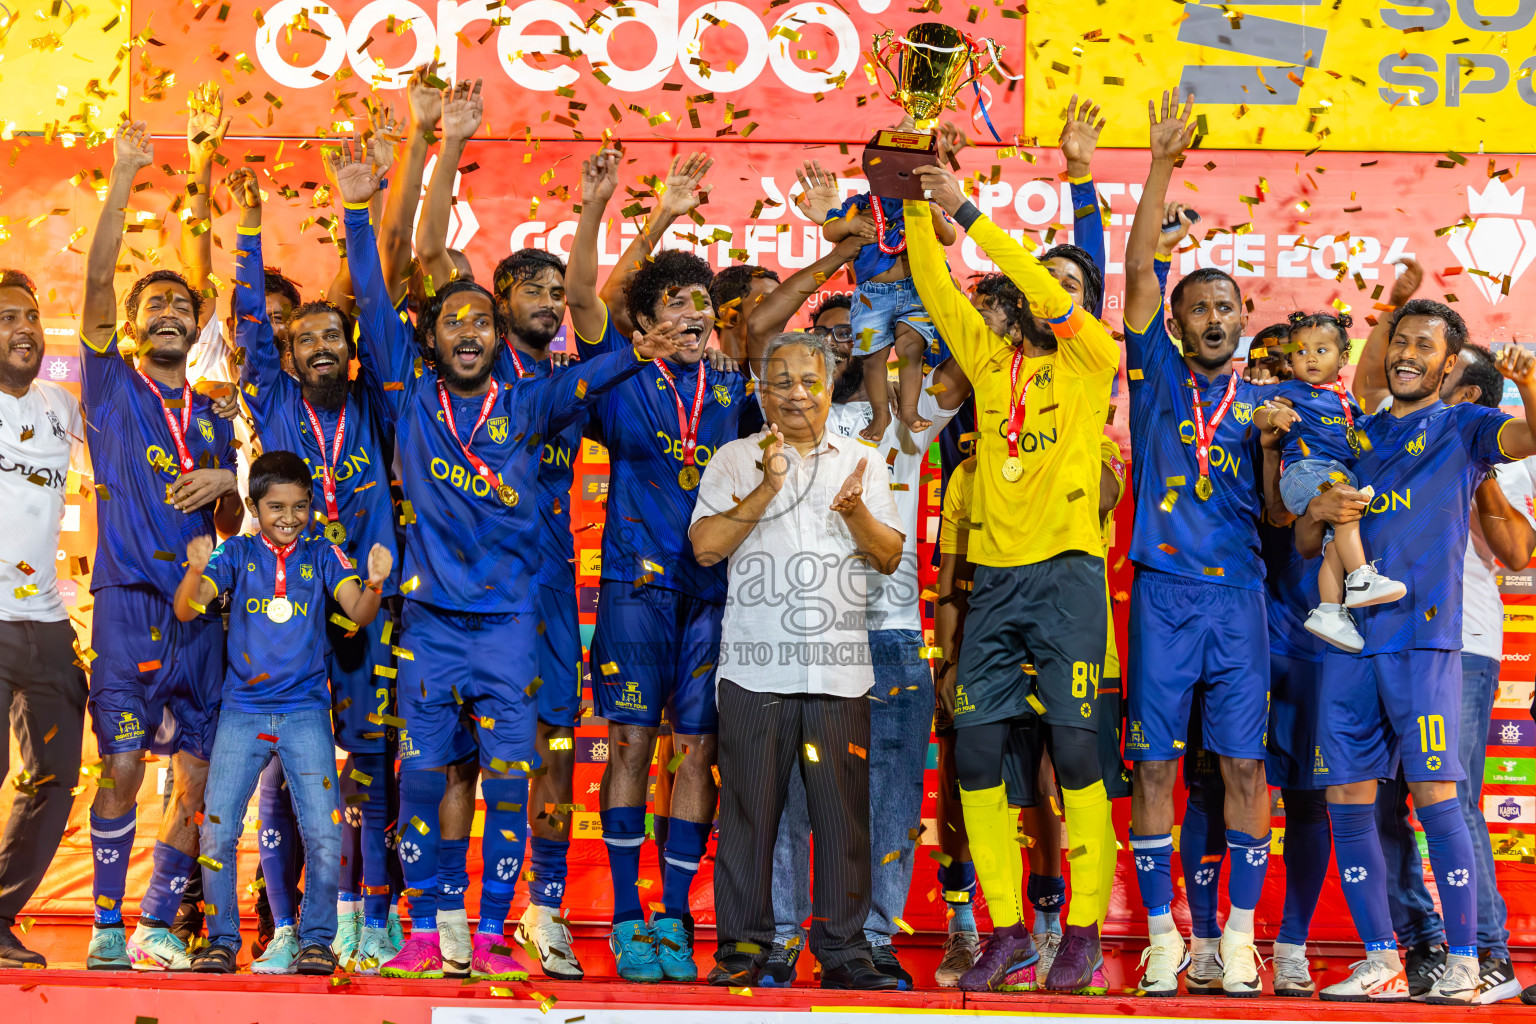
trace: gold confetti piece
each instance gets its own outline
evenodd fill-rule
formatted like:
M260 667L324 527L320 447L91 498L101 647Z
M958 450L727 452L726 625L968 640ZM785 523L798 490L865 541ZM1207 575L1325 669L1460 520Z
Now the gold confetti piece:
M14 596L18 601L32 596L36 596L39 592L39 587L35 584L27 584L14 588Z
M1187 479L1184 475L1166 477L1165 486L1170 488L1182 486L1186 485Z
M618 674L619 670L616 662L609 661L601 666L602 673L609 676Z
M149 672L158 670L161 666L161 661L155 660L138 663L137 667L139 672Z
M944 657L943 648L935 646L930 647L922 647L919 651L919 657L924 660L941 659Z
M1128 379L1135 381L1139 381L1144 379L1143 371L1139 369L1130 369L1128 372Z
M390 649L392 655L405 660L414 660L414 655L412 651L396 646L391 646ZM386 629L389 627L386 624Z
M417 588L420 584L418 577L414 576L407 580L402 582L399 589L402 595L409 593Z
M899 917L892 919L893 923L897 925L901 930L910 935L915 933L915 929Z
M1170 489L1165 494L1159 504L1161 509L1165 512L1171 512L1174 505L1177 501L1179 496L1177 491Z
M804 745L805 756L809 761L819 763L819 757L816 749L814 745L808 743Z
M201 854L196 860L199 864L215 872L223 870L223 863L210 857Z
M853 754L859 758L867 760L867 749L850 742L848 746L849 753ZM814 748L807 745L808 754L811 760L816 760Z
M728 987L728 990L731 995L747 997L751 997L753 993L751 987Z
M1425 618L1427 622L1433 619L1437 613L1437 606L1433 606L1425 612Z
M1224 568L1220 567L1205 567L1203 570L1204 575L1209 576L1224 576Z
M430 830L428 826L421 820L419 816L413 816L410 820L411 826L417 830L419 834L426 835Z
M339 613L333 613L329 618L329 622L336 625L349 633L356 633L360 628L357 624Z
M899 859L901 855L899 851L891 851L885 855L880 862L882 866L893 862Z
M1046 706L1040 701L1036 695L1031 693L1027 695L1026 699L1028 704L1034 709L1036 713L1043 716L1046 712Z
M706 663L694 670L692 674L695 679L699 678L711 671L715 667L714 663Z
M117 901L110 897L105 895L99 895L95 901L96 905L109 910L115 909L117 905Z

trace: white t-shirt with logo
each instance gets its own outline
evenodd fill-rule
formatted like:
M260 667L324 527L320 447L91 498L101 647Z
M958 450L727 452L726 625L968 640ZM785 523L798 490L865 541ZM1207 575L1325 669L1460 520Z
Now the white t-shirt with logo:
M21 399L0 391L0 620L54 622L68 618L57 580L59 541L68 473L71 468L88 477L90 471L84 459L84 430L78 400L61 385L36 380Z

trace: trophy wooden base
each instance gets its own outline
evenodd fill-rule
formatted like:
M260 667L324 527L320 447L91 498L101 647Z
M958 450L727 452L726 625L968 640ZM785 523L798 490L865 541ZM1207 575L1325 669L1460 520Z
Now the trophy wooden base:
M871 194L885 198L915 200L924 198L920 179L912 172L919 167L939 163L937 152L937 136L926 132L882 129L870 140L863 152L862 165L868 179Z

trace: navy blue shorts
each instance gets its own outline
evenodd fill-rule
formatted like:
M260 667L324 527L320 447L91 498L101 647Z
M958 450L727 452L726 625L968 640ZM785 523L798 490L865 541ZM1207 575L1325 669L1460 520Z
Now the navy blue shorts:
M1319 744L1328 786L1395 777L1399 763L1407 781L1460 781L1465 778L1457 755L1463 675L1460 650L1418 649L1355 657L1329 648L1323 656L1320 684Z
M548 725L566 728L574 727L581 715L582 653L575 589L564 590L540 585L536 588L540 619L538 658L542 684L536 694L538 720Z
M210 755L217 726L225 668L225 633L220 615L208 614L183 624L176 619L171 601L152 587L113 586L94 592L92 645L97 657L92 661L88 705L99 751L103 754L148 750L162 757L183 751L205 761Z
M723 606L655 585L634 588L629 581L603 580L600 585L596 623L590 658L595 714L609 721L651 728L659 727L664 711L675 735L711 735L717 732L716 667L719 657Z
M397 685L398 714L405 724L400 732L399 752L402 768L437 768L463 761L478 752L480 765L517 776L522 769L510 770L518 761L537 768L539 761L535 747L536 699L529 691L538 670L534 616L507 614L484 615L449 611L407 599L404 603L402 636L397 644L413 656L399 659Z
M1321 664L1315 661L1293 658L1270 652L1270 712L1267 742L1267 777L1270 785L1289 789L1310 790L1326 788L1330 781L1327 772L1323 771L1318 742L1318 717L1322 706L1320 688Z
M399 645L401 626L396 621L390 631L391 644L383 641L385 627L392 619L389 599L372 622L349 637L347 631L328 618L340 608L332 601L327 602L327 638L330 644L327 661L333 703L332 718L336 745L351 754L382 753L386 752L386 726L381 719L395 714L395 682L387 673L397 662L390 648ZM377 673L376 667L385 668L386 674Z
M1129 631L1126 756L1131 761L1177 760L1185 753L1192 703L1199 700L1204 748L1220 756L1264 760L1268 713L1269 667L1265 593L1138 568L1132 587Z

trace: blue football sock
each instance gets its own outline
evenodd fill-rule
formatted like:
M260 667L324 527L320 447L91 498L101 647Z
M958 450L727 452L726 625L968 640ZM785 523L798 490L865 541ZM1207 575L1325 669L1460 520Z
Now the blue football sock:
M663 910L659 917L685 919L690 915L690 896L691 886L705 851L712 826L710 822L699 823L680 818L670 818L663 874Z
M528 824L527 808L529 785L527 778L485 778L482 782L482 790L487 808L482 846L483 870L478 932L502 936L522 867Z
M368 784L357 783L360 795L367 798L355 807L361 811L362 823L359 833L361 852L361 872L366 917L378 920L387 919L393 901L390 889L390 853L387 834L389 817L388 786L391 768L384 754L356 754L351 756L355 769L369 778Z
M1037 934L1047 932L1060 933L1060 913L1065 901L1066 883L1062 876L1044 876L1030 872L1026 887L1026 896L1036 912L1032 931Z
M644 841L645 808L641 807L615 807L599 812L610 866L614 898L613 921L615 925L626 921L644 918L638 890L640 849Z
M1477 932L1476 867L1471 837L1461 813L1459 802L1455 797L1424 807L1416 807L1416 814L1425 832L1429 858L1441 901L1447 944L1451 955L1477 956Z
M1277 943L1305 945L1326 875L1332 849L1328 809L1323 791L1282 789L1285 817L1284 861L1286 880L1282 920L1276 938Z
M949 923L950 934L964 931L975 932L977 928L972 905L976 889L976 876L974 862L953 860L947 865L941 865L937 873L942 895L952 913Z
M665 864L665 850L669 835L671 819L664 814L652 813L652 833L655 843L658 865Z
M1254 927L1253 912L1261 895L1268 867L1270 833L1267 829L1263 836L1256 837L1236 829L1229 829L1225 832L1231 859L1228 887L1231 910L1228 924L1239 931L1252 933Z
M174 920L191 873L197 866L196 857L157 840L153 853L154 868L147 890L141 904L141 916L150 918L162 924L168 924ZM229 863L223 869L233 871L236 867Z
M300 860L300 836L290 794L279 762L274 759L262 772L258 790L258 812L260 823L258 834L258 851L270 909L275 925L292 924L296 916L296 898L295 888Z
M351 775L357 770L356 755L349 754L339 772L339 792L341 808L342 841L341 848L342 859L338 874L338 898L344 901L363 900L362 845L363 817L360 785Z
M398 855L407 890L413 892L409 897L413 927L423 930L436 930L438 875L441 840L439 825L439 806L445 792L447 780L444 772L428 770L407 769L400 772L399 848Z
M442 911L465 910L465 894L469 884L467 862L470 839L466 837L461 839L443 839L440 844L438 864L437 910Z
M562 905L566 882L569 841L543 838L535 836L531 840L531 862L532 880L529 886L531 903L558 911Z
M1131 831L1128 841L1133 854L1141 898L1149 918L1149 925L1159 932L1172 929L1171 906L1173 892L1171 866L1173 846L1172 835L1167 833L1143 836Z
M1203 780L1191 783L1180 833L1179 852L1191 918L1192 935L1197 938L1219 938L1221 931L1218 916L1220 882L1227 849L1222 801L1223 787L1210 785Z
M1387 948L1395 942L1387 895L1387 872L1376 823L1374 804L1330 804L1329 809L1335 856L1338 864L1342 888L1358 932L1368 951Z
M93 860L93 873L94 918L97 925L121 924L122 919L121 908L126 888L129 861L136 830L136 809L116 818L101 818L93 811L89 817ZM110 908L102 905L102 896L111 902Z

